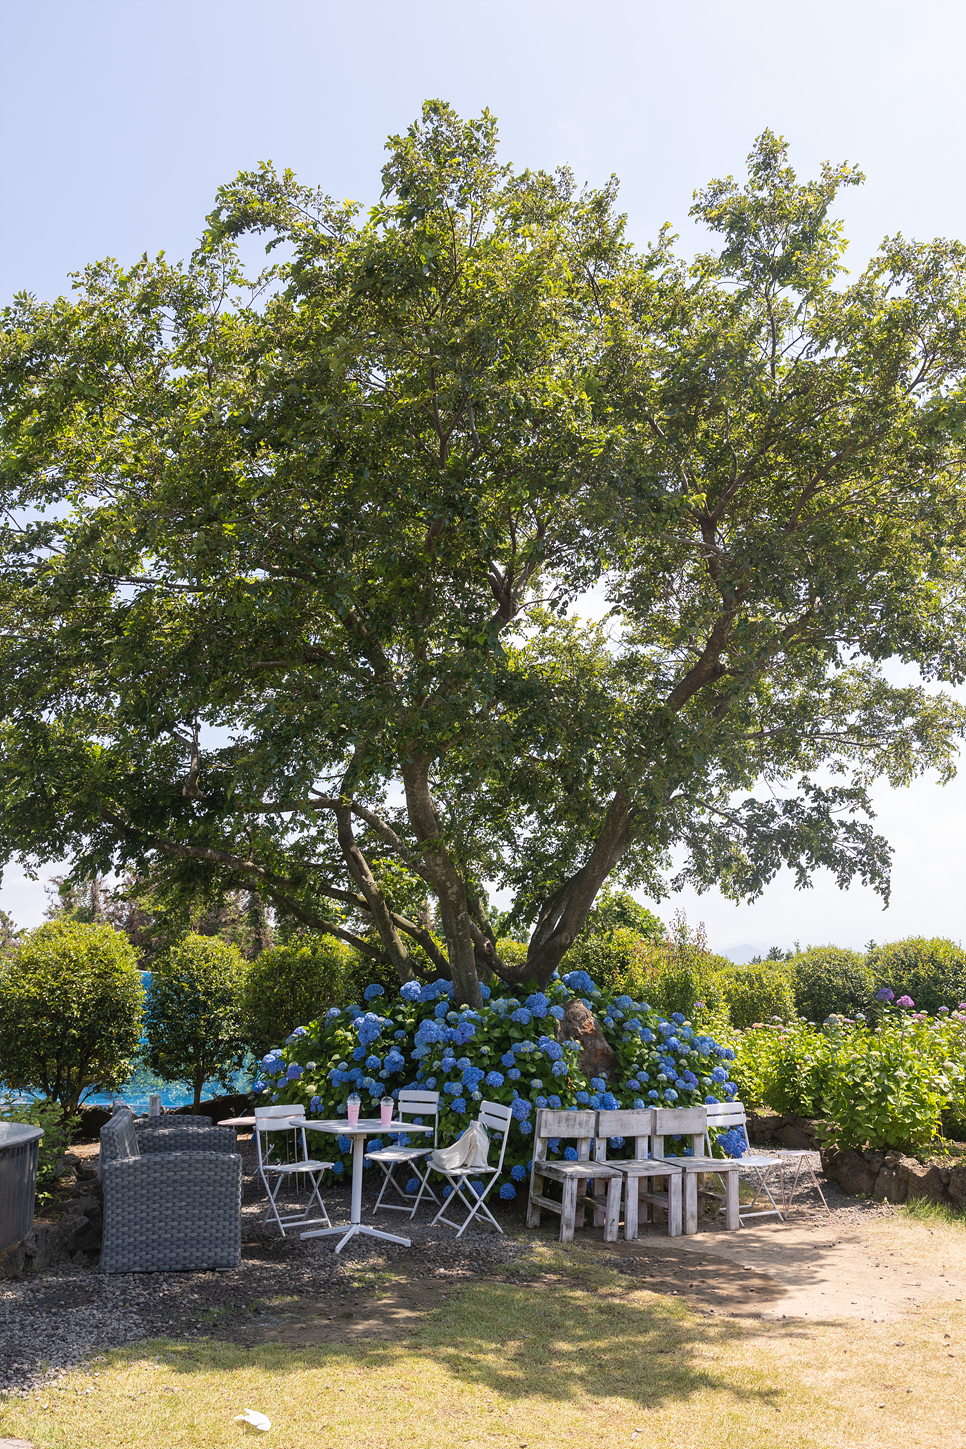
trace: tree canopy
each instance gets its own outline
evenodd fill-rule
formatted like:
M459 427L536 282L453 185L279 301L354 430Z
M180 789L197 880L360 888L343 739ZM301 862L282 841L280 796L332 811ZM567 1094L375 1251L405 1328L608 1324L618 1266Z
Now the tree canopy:
M889 848L869 824L868 783L952 770L964 712L944 695L890 684L884 661L914 662L928 681L963 679L964 247L889 237L862 273L846 284L834 196L862 176L846 164L799 183L781 139L766 131L750 153L748 182L712 181L692 207L719 246L686 265L667 230L643 252L629 242L614 183L580 190L569 172L516 171L499 161L494 118L465 121L438 101L403 135L390 138L381 201L365 215L265 165L224 187L193 258L91 265L68 300L17 298L2 319L1 858L74 859L80 872L134 868L174 893L225 885L260 892L282 916L350 942L406 980L417 968L453 976L459 1001L478 1003L480 976L547 982L609 879L661 897L675 851L676 880L750 898L785 864L803 886L818 867L888 892ZM525 962L501 961L485 895L491 883L513 892L512 920L531 929ZM255 279L243 274L238 241L264 233L271 264ZM573 607L592 589L608 601L605 619L587 624Z

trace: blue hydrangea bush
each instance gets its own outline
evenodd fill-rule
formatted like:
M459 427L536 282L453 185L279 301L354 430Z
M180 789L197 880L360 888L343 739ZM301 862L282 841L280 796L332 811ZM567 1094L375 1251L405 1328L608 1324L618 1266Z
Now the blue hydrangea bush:
M650 1005L597 986L586 972L576 971L555 979L547 989L520 998L501 982L492 992L484 985L481 1011L454 1003L451 982L407 983L390 999L379 984L366 987L363 1002L326 1010L317 1020L300 1027L263 1058L255 1090L274 1102L304 1104L308 1117L333 1119L346 1116L348 1095L358 1092L363 1116L377 1116L380 1099L407 1087L440 1092L439 1142L451 1143L477 1114L483 1098L512 1107L513 1119L498 1196L510 1202L529 1174L535 1109L616 1109L657 1105L682 1106L733 1099L737 1090L728 1073L735 1052L698 1031L680 1013L665 1021ZM586 1078L578 1066L578 1042L558 1039L566 1006L577 997L593 1010L618 1063L610 1079ZM351 1140L345 1135L325 1140L337 1179L351 1172ZM574 1160L575 1146L554 1138L549 1152ZM625 1144L614 1139L609 1154L619 1156ZM377 1151L383 1141L373 1136L366 1146Z

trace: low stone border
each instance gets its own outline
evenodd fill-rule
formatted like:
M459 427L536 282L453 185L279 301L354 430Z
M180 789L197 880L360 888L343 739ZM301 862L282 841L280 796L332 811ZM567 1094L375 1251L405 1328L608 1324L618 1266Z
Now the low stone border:
M848 1194L896 1204L901 1204L919 1199L956 1208L966 1208L966 1159L940 1159L923 1163L898 1151L887 1152L868 1150L839 1149L830 1145L821 1149L822 1166L826 1177L835 1182Z

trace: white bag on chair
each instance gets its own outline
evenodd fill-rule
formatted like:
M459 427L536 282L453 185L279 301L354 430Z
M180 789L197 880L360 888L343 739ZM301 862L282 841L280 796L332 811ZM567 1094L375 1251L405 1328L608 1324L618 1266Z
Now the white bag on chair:
M451 1146L436 1149L429 1155L429 1162L435 1167L443 1171L459 1168L482 1168L487 1165L489 1140L485 1127L477 1121L470 1123L457 1140Z

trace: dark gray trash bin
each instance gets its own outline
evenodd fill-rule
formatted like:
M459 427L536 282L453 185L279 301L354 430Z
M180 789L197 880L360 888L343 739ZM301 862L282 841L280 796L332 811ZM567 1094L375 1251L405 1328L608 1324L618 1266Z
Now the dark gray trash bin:
M33 1220L39 1142L43 1135L43 1129L25 1124L0 1122L0 1253L20 1243L30 1231Z

